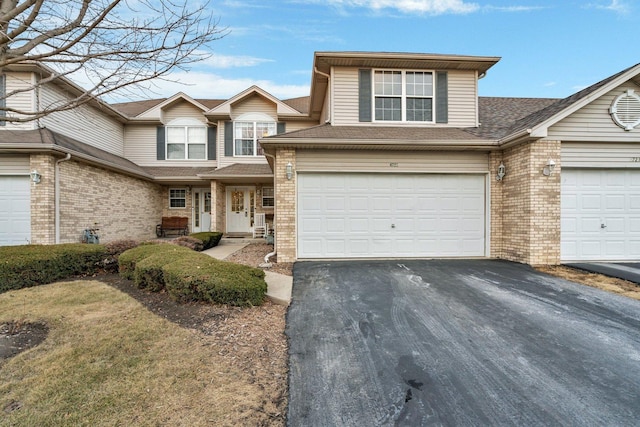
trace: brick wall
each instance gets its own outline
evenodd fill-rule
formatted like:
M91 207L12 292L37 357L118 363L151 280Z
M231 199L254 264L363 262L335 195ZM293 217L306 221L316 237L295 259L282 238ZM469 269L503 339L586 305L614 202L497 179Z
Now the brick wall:
M192 215L193 195L193 191L187 185L173 185L162 187L161 194L161 203L162 211L161 216L171 216L188 217L188 228L190 232L192 229ZM170 189L177 189L186 190L186 206L183 208L170 208L170 203L169 199Z
M296 255L296 177L295 173L296 167L296 161L295 150L291 149L279 149L276 153L276 157L274 171L274 175L276 199L275 226L277 258L279 262L291 262L295 261ZM287 180L286 175L286 164L291 163L293 167L294 175L291 180Z
M55 164L56 158L50 155L36 154L30 155L30 170L37 170L41 175L41 182L38 184L31 184L31 199L30 203L31 215L31 242L35 244L55 244Z
M492 256L534 265L547 264L558 264L560 257L560 141L538 141L519 145L491 155L492 191ZM507 174L501 183L494 180L500 156L505 165ZM542 169L550 158L558 164L552 175L547 177L542 174Z
M71 160L60 164L60 200L61 242L79 242L84 229L97 223L101 243L121 239L146 239L155 237L155 226L161 218L163 205L162 190L159 185L143 180Z
M211 228L214 231L226 232L226 194L225 185L216 180L212 180L211 183L212 205Z

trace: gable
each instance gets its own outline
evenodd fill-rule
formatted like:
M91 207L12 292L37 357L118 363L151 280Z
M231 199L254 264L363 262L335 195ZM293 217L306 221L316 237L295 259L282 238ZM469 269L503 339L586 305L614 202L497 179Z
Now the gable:
M192 118L197 120L203 123L206 123L206 118L205 118L201 109L193 105L192 103L183 100L163 108L162 121L166 124L176 119L183 118Z
M548 138L566 141L578 141L615 142L636 141L640 143L640 126L627 131L615 123L610 114L610 109L614 100L628 90L632 90L636 93L640 93L640 86L633 81L629 80L604 94L550 127L548 133Z
M242 99L231 105L231 118L234 120L244 114L251 113L260 113L265 114L270 117L275 121L277 121L277 106L271 101L261 96L255 94L253 95Z

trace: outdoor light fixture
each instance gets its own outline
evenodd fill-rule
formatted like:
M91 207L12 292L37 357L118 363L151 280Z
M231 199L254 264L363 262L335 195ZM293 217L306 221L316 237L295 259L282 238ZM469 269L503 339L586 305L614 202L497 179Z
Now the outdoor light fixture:
M32 170L30 173L30 177L32 182L35 184L36 184L40 183L41 179L41 174L36 170Z
M496 181L501 181L504 177L506 174L506 170L505 166L501 161L501 163L498 167L496 179L498 180Z
M291 180L293 175L293 167L290 161L286 166L286 176L287 180Z
M555 162L551 159L550 158L542 171L543 175L548 176L550 176L552 173L555 167Z

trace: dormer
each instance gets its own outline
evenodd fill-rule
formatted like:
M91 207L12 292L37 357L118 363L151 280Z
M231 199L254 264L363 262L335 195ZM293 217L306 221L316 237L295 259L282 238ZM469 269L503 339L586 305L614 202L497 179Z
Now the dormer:
M499 61L499 57L488 57L430 54L353 52L316 52L314 62L310 108L311 117L336 125L443 127L474 127L478 125L478 80L484 76L489 68Z

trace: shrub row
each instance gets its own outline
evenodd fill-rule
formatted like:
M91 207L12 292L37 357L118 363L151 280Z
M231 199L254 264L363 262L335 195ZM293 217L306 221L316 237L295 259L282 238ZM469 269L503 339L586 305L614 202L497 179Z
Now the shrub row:
M197 233L193 233L188 236L194 238L201 240L203 243L203 250L205 250L217 246L221 239L224 233L218 232L201 232Z
M75 244L6 246L0 248L0 293L15 289L19 289L48 283L82 273L90 274L96 271L98 267L105 258L108 252L104 245Z
M133 280L137 287L156 292L164 290L175 300L180 302L201 301L239 306L259 305L263 302L267 287L264 278L264 272L259 269L214 259L206 255L197 253L180 246L165 244L143 245L125 252L119 258L121 277Z

